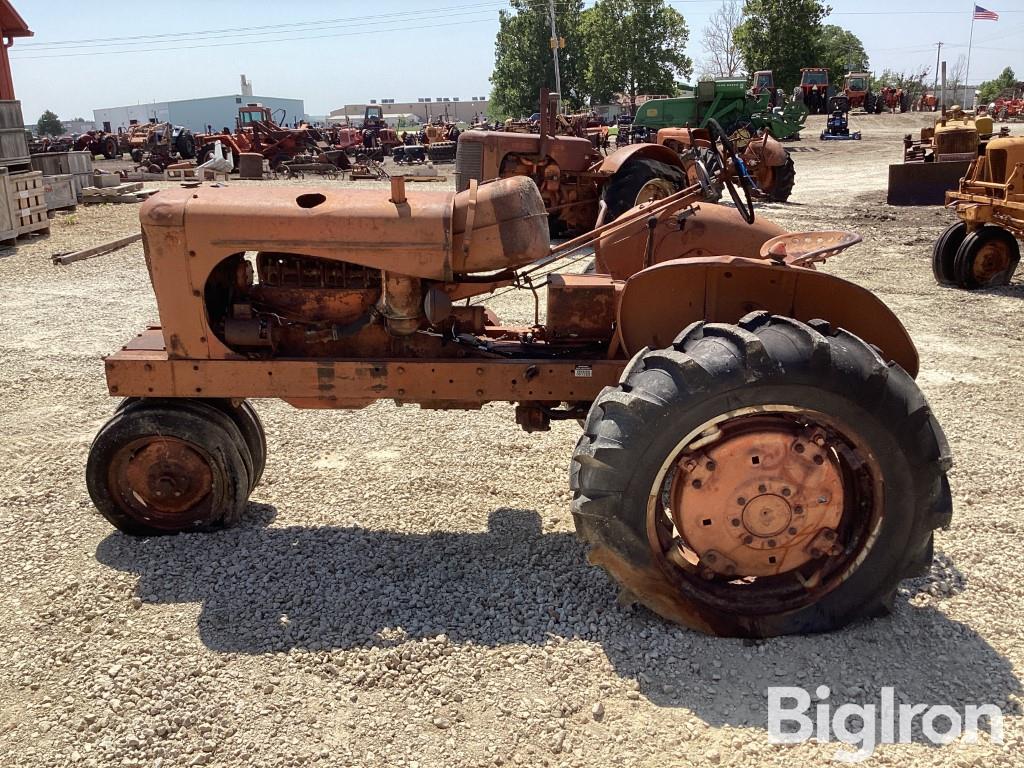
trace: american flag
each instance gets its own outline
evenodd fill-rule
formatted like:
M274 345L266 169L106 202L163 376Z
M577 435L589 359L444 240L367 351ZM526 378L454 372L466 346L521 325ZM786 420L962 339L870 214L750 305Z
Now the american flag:
M974 8L974 14L973 18L976 20L990 20L997 21L999 17L997 13L975 5Z

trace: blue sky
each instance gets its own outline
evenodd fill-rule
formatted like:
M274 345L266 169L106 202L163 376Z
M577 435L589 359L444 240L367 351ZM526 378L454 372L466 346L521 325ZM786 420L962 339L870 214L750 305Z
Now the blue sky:
M44 109L52 109L65 118L80 116L90 119L95 108L237 92L239 74L248 74L257 95L303 98L309 114L323 114L342 105L372 98L467 97L488 94L498 10L508 4L502 0L436 0L418 3L411 0L270 2L266 0L178 0L168 3L116 3L101 13L97 4L58 0L14 2L36 36L18 40L10 52L16 89L27 122L34 122ZM873 69L907 69L935 62L935 42L944 41L943 56L950 64L967 49L973 3L960 0L833 0L830 21L853 31L865 44ZM1024 0L993 0L982 5L1001 14L998 22L976 21L970 80L991 79L1007 64L1024 80L1024 49L1017 43L1024 32ZM691 26L690 56L700 59L700 31L722 0L671 0Z

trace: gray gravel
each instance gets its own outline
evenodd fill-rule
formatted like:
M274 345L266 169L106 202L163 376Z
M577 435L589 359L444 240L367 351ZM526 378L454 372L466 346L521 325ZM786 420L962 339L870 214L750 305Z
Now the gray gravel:
M1024 764L1021 722L1024 476L1019 454L1022 425L1022 284L975 295L934 286L928 262L931 243L951 217L940 208L895 209L884 206L885 165L900 155L900 138L920 117L861 118L863 142L822 145L814 119L795 155L798 173L793 205L765 205L760 212L791 228L857 228L866 242L826 268L875 290L895 309L921 348L923 386L953 446L956 515L951 530L939 534L932 574L903 585L895 615L825 636L786 638L756 643L708 638L666 623L643 610L620 607L603 573L588 566L572 532L566 470L577 427L562 422L541 436L520 433L509 406L493 404L475 413L433 412L381 403L360 412L298 411L274 400L255 403L269 431L269 465L242 527L222 533L139 541L114 533L91 507L82 473L90 439L112 410L99 359L157 316L139 246L66 268L51 267L48 256L132 233L137 227L137 206L97 206L55 219L51 234L0 258L0 614L0 766L666 766L810 765L826 761L835 745L772 746L765 729L765 689L772 685L830 686L837 701L878 702L880 687L895 686L902 702L947 704L996 703L1005 710L1004 746L916 744L878 747L876 764L982 766ZM508 296L494 302L503 320L531 320L532 297Z

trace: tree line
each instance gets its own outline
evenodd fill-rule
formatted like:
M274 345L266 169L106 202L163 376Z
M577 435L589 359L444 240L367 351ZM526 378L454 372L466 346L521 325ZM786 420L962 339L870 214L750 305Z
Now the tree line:
M621 96L633 105L639 94L677 95L681 85L696 73L698 79L741 76L760 70L773 70L776 86L789 92L799 83L801 67L826 67L837 87L847 71L869 71L870 61L861 39L847 29L824 22L832 8L818 0L725 0L711 17L700 35L702 57L695 63L685 53L691 30L682 14L663 0L599 0L587 9L581 0L556 0L557 31L565 46L559 48L561 94L570 110L610 102ZM555 88L548 0L510 0L510 8L500 12L492 84L492 117L528 115L537 109L539 87ZM931 67L923 66L902 72L886 69L873 78L872 88L888 86L902 88L916 97L926 90ZM982 86L981 99L988 102L996 92L1012 85L1012 70ZM964 86L956 64L949 68L947 90Z

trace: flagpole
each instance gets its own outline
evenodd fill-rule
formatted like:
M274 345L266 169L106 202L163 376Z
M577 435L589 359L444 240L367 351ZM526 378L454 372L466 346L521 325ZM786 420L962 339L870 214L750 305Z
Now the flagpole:
M972 0L972 20L966 69L964 88L964 101L963 108L967 110L967 94L969 79L970 64L973 41L973 31L975 20L975 5Z

